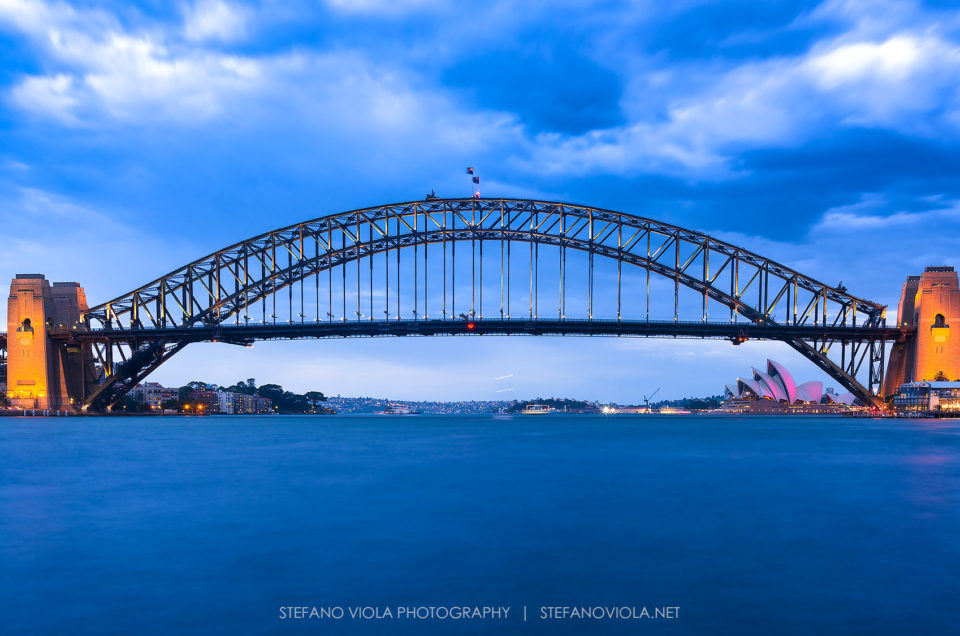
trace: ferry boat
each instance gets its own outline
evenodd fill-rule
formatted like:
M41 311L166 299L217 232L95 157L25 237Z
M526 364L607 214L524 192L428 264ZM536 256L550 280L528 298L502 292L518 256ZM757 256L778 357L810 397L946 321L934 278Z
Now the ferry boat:
M521 412L521 414L529 415L546 414L557 412L555 408L546 404L528 404Z
M386 406L383 411L375 412L374 415L414 415L421 414L421 412L413 409L406 405L395 403L391 403Z

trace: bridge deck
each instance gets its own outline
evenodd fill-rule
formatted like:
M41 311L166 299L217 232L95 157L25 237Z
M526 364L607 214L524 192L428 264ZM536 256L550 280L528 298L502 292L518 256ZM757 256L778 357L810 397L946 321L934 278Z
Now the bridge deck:
M912 330L894 327L757 325L748 323L704 322L528 319L425 320L353 321L204 326L121 330L52 331L51 338L74 343L89 342L131 342L169 339L188 342L217 341L245 344L255 340L395 336L491 335L545 335L620 336L694 338L788 340L792 339L848 341L877 340L897 340L910 334Z

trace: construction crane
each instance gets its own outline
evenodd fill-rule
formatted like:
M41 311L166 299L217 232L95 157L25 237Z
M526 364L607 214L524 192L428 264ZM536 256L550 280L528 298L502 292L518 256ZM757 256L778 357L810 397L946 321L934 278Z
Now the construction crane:
M644 396L644 407L649 406L649 400L653 398L659 391L661 387L658 387L653 393L648 396Z

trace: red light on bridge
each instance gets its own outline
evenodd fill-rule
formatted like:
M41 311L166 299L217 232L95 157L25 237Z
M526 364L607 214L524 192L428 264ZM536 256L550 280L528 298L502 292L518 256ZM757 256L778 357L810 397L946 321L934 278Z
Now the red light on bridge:
M475 323L473 322L468 322L466 325L467 330L471 330L471 331L475 329Z

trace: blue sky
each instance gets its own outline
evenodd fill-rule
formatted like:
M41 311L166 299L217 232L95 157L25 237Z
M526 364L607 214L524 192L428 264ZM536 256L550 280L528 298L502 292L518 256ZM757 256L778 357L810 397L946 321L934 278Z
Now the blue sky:
M432 188L445 197L470 194L463 166L478 166L485 195L544 197L630 211L706 231L895 308L902 279L930 264L955 264L960 237L960 11L940 2L507 2L455 3L419 0L55 2L40 0L0 0L0 274L40 271L52 279L81 281L93 303L119 295L191 259L261 231L335 211L420 197ZM631 402L660 385L667 397L711 393L769 356L782 360L802 379L820 379L814 367L778 344L644 340L471 338L258 344L252 351L208 344L189 348L154 375L171 385L200 377L225 384L250 375L302 390L417 398L492 398L495 376L513 373L516 397L552 394Z

